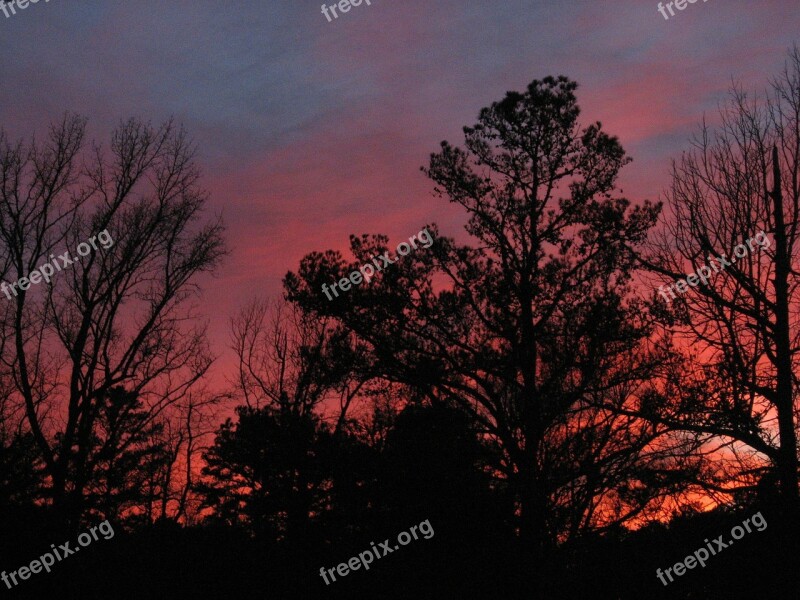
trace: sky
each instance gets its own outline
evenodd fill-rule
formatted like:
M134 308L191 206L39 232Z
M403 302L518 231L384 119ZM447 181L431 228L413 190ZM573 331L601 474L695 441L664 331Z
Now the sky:
M759 91L782 66L787 49L800 38L800 6L796 0L698 0L666 21L653 1L487 0L371 0L328 22L318 0L149 2L41 0L7 18L0 12L0 125L14 137L40 133L67 110L88 117L91 138L107 143L112 129L121 121L136 116L157 124L174 115L196 141L204 186L211 192L209 215L222 214L231 252L215 278L204 280L202 311L207 315L219 375L229 368L233 355L228 350L228 318L255 296L279 297L282 277L309 251L347 248L349 234L386 233L392 246L435 221L444 235L461 237L464 213L432 194L433 185L420 170L443 139L460 145L463 125L473 125L480 109L512 90L523 90L531 80L561 73L577 81L583 124L601 120L606 131L617 136L634 161L623 170L620 186L633 201L658 198L667 183L670 159L680 155L704 114L712 120L733 81Z

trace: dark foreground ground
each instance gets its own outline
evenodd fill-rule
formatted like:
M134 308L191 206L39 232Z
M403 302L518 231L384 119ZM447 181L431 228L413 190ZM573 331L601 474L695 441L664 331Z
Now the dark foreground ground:
M388 526L367 540L361 536L334 546L308 544L304 547L275 544L269 547L229 528L212 527L183 529L168 523L131 534L118 531L111 540L100 539L54 566L52 572L35 574L12 590L0 583L0 595L7 598L112 599L228 599L257 597L287 599L426 599L455 598L629 599L692 598L712 600L800 598L798 531L775 512L763 507L760 512L768 526L762 531L753 531L708 560L705 568L695 567L666 587L655 577L656 569L674 565L721 534L729 542L731 528L759 510L752 508L740 512L696 515L636 532L585 540L552 553L543 561L536 562L519 548L513 538L504 539L491 530L473 522L468 526L454 526L459 515L440 516L439 522L429 519L436 534L429 539L419 539L372 564L368 571L360 569L326 586L319 573L320 566L333 567L370 547L370 542L396 537L402 526ZM5 514L1 558L4 571L20 568L65 539L41 522L38 530L15 531L14 515Z

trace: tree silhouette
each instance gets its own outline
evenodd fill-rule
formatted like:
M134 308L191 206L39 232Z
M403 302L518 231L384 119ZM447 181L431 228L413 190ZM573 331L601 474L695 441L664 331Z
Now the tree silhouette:
M0 441L0 514L6 516L10 514L13 508L26 507L41 499L44 493L45 482L42 476L42 466L37 454L35 443L30 434L22 434Z
M296 542L309 539L312 525L318 533L325 527L333 537L352 527L355 512L365 518L369 486L364 485L369 476L372 453L351 432L347 413L369 377L358 350L349 343L349 337L328 324L284 303L256 301L247 305L231 322L232 346L239 360L235 383L238 394L247 404L237 408L237 421L228 420L218 432L215 443L205 455L204 480L198 487L215 518L229 524L239 524L262 537ZM330 428L324 421L325 407L335 404Z
M669 470L675 454L670 444L654 444L670 431L609 408L637 405L643 384L655 375L655 367L666 359L666 349L646 345L652 322L629 286L635 260L628 247L641 245L659 210L650 204L631 210L626 199L615 197L615 182L620 168L629 161L617 140L603 132L599 123L581 129L574 83L563 77L531 82L525 93L509 92L504 99L481 111L477 125L464 128L466 150L444 143L425 171L437 185L436 191L463 207L469 215L467 230L478 245L463 247L440 235L428 252L420 249L349 293L346 301L328 301L318 293L323 282L338 279L387 249L385 236L350 238L355 261L348 265L336 252L312 253L302 260L298 274L289 273L285 280L289 298L317 314L334 316L368 345L382 377L408 385L436 401L453 402L472 416L481 433L500 445L505 456L499 470L518 502L521 537L540 550L563 536L598 527L609 527L636 516L661 494L649 472Z
M199 175L187 135L169 122L158 128L133 120L121 124L112 137L109 150L84 151L85 120L69 115L52 127L45 143L14 144L0 131L0 264L4 278L12 281L26 276L56 255L72 257L99 236L102 245L88 251L36 286L18 290L0 306L0 336L4 341L0 358L10 391L9 410L22 409L46 471L52 503L74 528L86 507L86 490L94 484L95 469L111 437L98 444L98 428L107 416L113 388L123 387L143 404L129 404L115 416L117 430L129 433L134 422L143 434L172 406L179 402L205 373L211 361L201 322L190 323L196 275L214 269L224 252L219 222L196 226L208 196L198 185Z
M281 598L529 597L532 590L543 598L666 598L795 597L797 541L797 472L798 238L800 199L800 49L762 101L735 89L718 128L706 127L674 167L665 228L653 234L663 204L632 206L617 187L618 173L629 161L619 141L596 123L582 126L574 81L549 76L482 109L459 147L444 141L423 169L438 195L464 209L467 235L458 242L429 223L434 240L332 300L320 290L391 249L386 235L351 235L352 261L336 251L310 252L284 280L286 299L248 302L229 322L236 363L224 394L213 393L205 323L194 313L198 276L214 270L225 253L220 222L202 218L207 200L187 137L169 122L157 128L134 120L119 125L108 148L84 148L85 120L67 115L42 141L13 143L0 131L0 278L12 282L104 230L114 237L45 281L0 300L0 557L4 574L100 518L121 526L114 544L85 553L25 584L32 598L55 596L112 597L236 597L264 591ZM770 528L744 532L733 547L666 588L653 574L709 540L724 536L758 510ZM761 231L772 238L669 302L638 282L644 277L681 278ZM437 533L346 579L338 567L368 548L427 519ZM316 575L321 566L337 568L335 585Z
M249 407L270 406L279 412L292 411L305 415L320 410L322 404L335 402L339 405L335 431L340 431L346 422L348 411L371 376L367 359L362 350L353 344L347 333L336 329L333 324L305 313L289 303L255 300L242 309L231 321L232 348L238 358L238 370L235 382L236 389Z
M427 406L411 404L402 411L388 434L382 458L382 505L392 509L396 515L393 520L402 528L402 523L427 518L436 523L438 529L453 535L472 536L472 542L502 533L511 534L510 516L513 502L506 485L492 480L491 473L500 466L501 456L498 448L488 447L480 441L470 419L461 410L442 404Z
M110 389L107 395L99 400L99 408L88 468L92 474L86 486L86 505L88 509L96 511L105 518L121 521L131 509L138 509L150 503L154 495L162 495L161 481L154 481L153 474L161 472L166 465L169 457L162 437L163 427L158 423L153 423L149 417L147 409L137 395L118 387Z
M660 421L748 447L776 466L783 494L791 507L798 504L798 453L796 429L798 351L800 347L800 327L796 309L800 280L797 268L800 216L800 51L796 46L789 54L786 68L773 82L764 98L753 98L735 86L720 113L721 123L716 129L704 123L691 148L672 167L672 184L666 196L672 214L642 261L656 274L678 280L693 270L708 269L706 280L683 294L670 293L671 310L667 320L699 347L708 376L705 385L712 392L690 412L660 414ZM753 486L754 461L746 460L736 475L739 482ZM735 452L733 458L748 454Z
M258 409L239 406L236 423L229 418L219 430L214 444L204 455L206 465L203 469L203 475L209 478L197 487L206 499L206 506L213 508L215 517L230 525L240 524L260 537L272 540L285 540L288 536L300 541L308 534L309 513L319 514L323 508L325 478L321 467L323 454L329 447L329 434L312 415L290 411L280 412L267 407Z

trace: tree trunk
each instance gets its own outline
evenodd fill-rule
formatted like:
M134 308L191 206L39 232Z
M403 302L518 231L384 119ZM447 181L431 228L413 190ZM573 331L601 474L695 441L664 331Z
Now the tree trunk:
M782 494L790 508L796 508L798 497L798 475L797 442L793 409L793 379L790 335L789 302L789 281L791 253L788 249L783 214L783 199L781 185L781 177L777 147L773 147L773 191L771 195L774 202L775 226L775 267L776 339L777 396L776 401L780 440L778 467Z

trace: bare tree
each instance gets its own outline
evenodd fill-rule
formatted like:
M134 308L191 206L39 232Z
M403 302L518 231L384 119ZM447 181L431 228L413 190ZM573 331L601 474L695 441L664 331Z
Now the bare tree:
M47 469L53 502L71 524L78 520L84 508L84 493L100 464L142 442L139 433L152 426L164 412L181 400L206 372L212 360L205 341L205 326L196 317L192 299L197 294L196 276L213 270L223 255L222 226L218 221L198 225L208 194L198 186L200 174L193 160L194 150L184 131L169 122L157 128L131 119L115 130L108 150L96 145L85 149L85 120L67 115L59 124L52 126L45 142L11 143L5 133L0 133L0 264L9 264L7 278L34 278L34 269L56 260L61 268L36 286L17 286L5 294L0 335L13 341L13 347L3 346L0 359L13 377L12 400L24 407L27 423ZM120 408L115 430L100 428L101 415L110 402L112 389L124 389L135 400ZM85 252L89 242L99 237L112 242ZM132 429L129 417L141 410Z
M242 395L248 407L258 409L269 406L279 411L291 411L300 414L309 414L318 409L336 414L335 431L340 431L346 422L348 412L370 378L366 357L345 333L334 328L329 320L305 313L296 306L280 301L253 300L231 322L232 347L238 358L238 368L235 386Z
M163 444L166 460L156 464L148 474L145 493L148 498L145 509L147 521L151 522L158 519L169 519L190 524L197 519L201 501L194 492L195 485L202 463L202 455L213 443L213 436L221 419L220 412L225 400L229 400L230 396L226 394L215 394L201 388L188 393L160 421L160 435L154 437L152 444Z
M728 101L720 110L721 124L714 128L704 122L690 149L672 167L672 184L665 197L671 212L644 262L653 272L671 279L681 279L694 270L709 276L688 282L695 287L682 294L661 294L670 302L680 330L696 343L705 363L712 365L711 379L722 377L724 389L681 417L670 418L674 425L724 438L735 453L739 447L748 447L777 466L782 492L792 505L798 498L798 455L795 414L797 398L797 357L800 341L798 306L800 299L800 274L797 268L800 215L800 53L796 46L789 54L785 70L773 81L765 94L751 96L735 85Z

